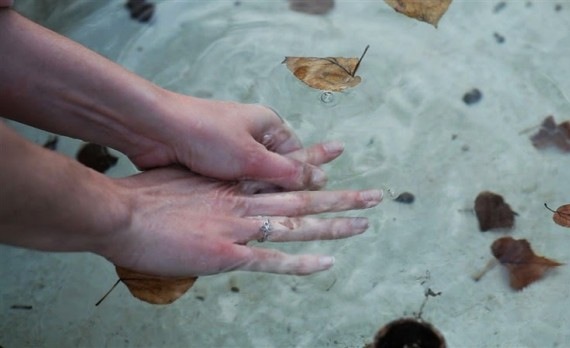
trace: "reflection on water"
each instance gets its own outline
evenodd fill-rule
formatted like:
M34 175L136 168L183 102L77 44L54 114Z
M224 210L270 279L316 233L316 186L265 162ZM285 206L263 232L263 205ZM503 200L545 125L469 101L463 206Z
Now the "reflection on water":
M543 202L556 206L570 201L569 156L555 151L536 151L524 130L537 125L550 113L559 121L570 119L570 69L565 59L570 56L570 8L550 2L507 2L497 11L498 2L455 0L437 29L399 15L380 1L337 1L333 10L324 16L291 12L286 1L163 1L157 3L153 18L147 25L132 21L121 3L109 1L93 2L54 1L49 19L36 14L48 5L21 1L22 10L156 83L179 92L203 97L265 104L279 111L307 144L335 138L346 143L346 153L328 167L331 188L385 187L393 190L392 197L409 191L415 198L411 204L401 204L388 198L379 207L361 214L369 216L373 227L365 234L348 240L274 246L289 252L335 253L338 262L332 271L308 277L237 273L200 279L191 291L171 307L148 307L131 298L125 289L117 291L95 310L91 305L113 281L114 273L106 262L86 256L41 255L8 249L10 271L3 271L5 299L15 299L21 287L32 287L41 278L44 287L30 292L36 298L38 310L25 317L3 312L2 332L11 332L7 347L32 342L38 345L126 345L282 347L364 346L382 324L413 314L422 303L426 289L442 293L427 304L422 316L441 330L450 347L522 347L555 346L569 341L567 287L570 275L564 266L519 293L509 289L507 275L497 267L476 283L469 277L489 260L491 243L504 232L480 232L472 208L477 193L486 190L501 193L519 215L512 236L532 240L533 247L565 263L570 242L567 232L553 224ZM284 56L355 57L369 44L370 48L358 71L363 82L344 92L325 92L309 88L293 76L282 63ZM465 103L463 97L476 89L484 96L476 103Z

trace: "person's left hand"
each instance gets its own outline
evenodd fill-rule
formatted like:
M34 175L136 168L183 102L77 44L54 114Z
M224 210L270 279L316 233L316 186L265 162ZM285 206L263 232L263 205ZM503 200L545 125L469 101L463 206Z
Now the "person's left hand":
M195 98L174 93L166 92L165 100L161 104L161 117L152 117L152 123L159 119L162 124L154 127L147 127L136 132L141 137L155 140L146 146L126 152L130 159L140 168L150 168L176 164L180 164L202 175L224 180L253 180L266 182L290 190L315 189L323 187L326 182L326 175L318 166L339 156L343 150L343 146L336 141L313 146L311 151L304 152L300 142L293 132L273 110L260 105L217 101ZM306 155L316 153L325 161L314 161Z
M249 242L262 239L272 242L303 241L345 238L364 232L368 226L368 220L363 217L318 218L305 215L369 208L378 204L382 198L382 192L377 190L311 191L252 194L244 193L241 183L216 180L196 175L179 167L170 167L150 170L134 176L114 180L117 186L115 190L130 203L131 218L124 228L103 233L99 244L105 246L95 251L117 265L146 274L173 277L198 276L238 270L304 275L331 268L334 261L332 257L316 255L292 255L271 249L248 246ZM271 227L266 235L261 228L267 218Z

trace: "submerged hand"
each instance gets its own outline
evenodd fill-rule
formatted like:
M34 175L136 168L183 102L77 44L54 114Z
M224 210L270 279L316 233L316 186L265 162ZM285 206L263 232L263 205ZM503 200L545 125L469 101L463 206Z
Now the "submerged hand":
M162 126L153 127L153 137L158 139L158 145L154 142L152 147L127 152L131 160L141 168L158 167L176 163L181 164L202 175L227 180L255 180L267 182L288 189L315 189L323 187L326 182L326 174L317 166L321 163L311 163L306 157L284 156L303 148L291 129L269 108L259 105L234 103L199 99L168 92L168 102L164 103ZM328 161L339 156L343 149L336 143L318 145L322 157L326 157Z
M109 236L105 249L98 252L117 265L148 274L177 277L206 275L236 270L255 271L290 274L309 274L330 268L335 260L331 257L314 255L291 255L270 249L249 246L246 244L264 237L261 227L265 216L269 219L272 229L266 237L269 242L303 241L344 238L364 232L368 226L368 219L340 217L323 219L305 216L312 214L369 208L378 204L382 198L381 191L311 191L276 193L245 194L242 184L219 181L196 175L184 169L170 167L152 170L127 178L117 180L120 189L131 202L132 217L128 227Z

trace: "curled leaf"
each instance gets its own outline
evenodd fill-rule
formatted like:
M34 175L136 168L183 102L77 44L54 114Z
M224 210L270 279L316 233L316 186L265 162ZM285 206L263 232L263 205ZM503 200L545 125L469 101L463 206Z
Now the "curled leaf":
M516 240L511 237L503 237L494 241L491 247L492 253L501 264L506 267L509 272L510 278L510 285L514 290L519 290L541 278L548 269L562 265L562 263L534 254L529 242L525 239Z
M402 13L409 17L432 24L436 28L439 21L448 8L452 1L453 0L385 0L386 3L400 13Z
M570 152L570 121L563 122L557 125L552 115L545 117L538 132L531 137L532 144L538 149L547 148L545 147L553 146L558 147L561 151Z
M120 267L116 265L116 271L121 281L126 285L133 296L143 301L153 304L169 304L173 302L183 295L186 291L190 289L197 279L197 277L181 278L172 278L162 277L144 274Z
M570 227L570 204L563 205L559 207L555 212L551 209L545 204L546 208L553 212L553 219L555 223L561 226L568 227Z
M330 57L323 58L311 57L286 57L283 62L292 73L299 79L312 88L328 91L340 91L357 85L361 82L361 78L355 75L362 59L370 46L367 46L360 58L352 58Z
M516 214L511 209L509 205L504 200L502 196L489 191L484 191L477 196L475 202L475 211L479 222L480 230L484 232L496 228L512 228L514 224L514 217Z

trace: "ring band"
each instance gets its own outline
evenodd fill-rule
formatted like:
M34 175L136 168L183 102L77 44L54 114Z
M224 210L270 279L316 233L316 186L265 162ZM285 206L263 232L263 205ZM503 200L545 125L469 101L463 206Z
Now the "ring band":
M270 221L269 218L265 217L264 216L263 221L261 226L259 229L262 234L262 236L256 241L261 242L265 242L272 231L272 226Z

